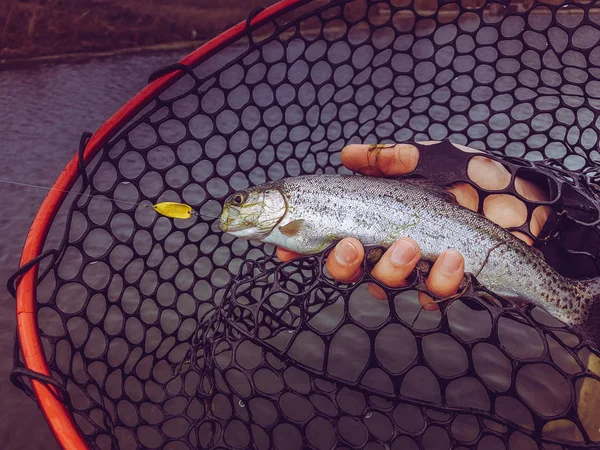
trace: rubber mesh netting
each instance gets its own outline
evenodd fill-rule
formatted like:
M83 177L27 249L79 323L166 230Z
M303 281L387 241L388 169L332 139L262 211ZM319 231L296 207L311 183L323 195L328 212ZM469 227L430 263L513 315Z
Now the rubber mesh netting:
M144 110L101 151L88 167L89 186L72 198L61 253L41 272L37 295L40 333L54 378L65 387L64 399L92 448L402 449L547 449L596 448L600 442L600 359L597 352L569 329L540 310L513 306L475 288L440 311L419 311L415 287L425 274L419 272L407 288L387 290L388 301L375 301L366 290L367 275L353 285L338 285L323 272L324 254L281 264L272 247L236 239L219 231L215 218L225 197L233 191L270 180L302 174L344 172L338 154L345 144L445 140L493 152L513 176L504 192L518 197L530 214L540 204L521 195L514 182L516 175L546 187L554 213L537 244L561 272L573 276L597 276L598 211L595 185L600 101L600 10L590 2L507 2L398 0L387 2L309 2L257 28L195 67ZM446 142L421 149L420 173L444 184L468 180L465 154ZM199 214L186 221L158 215L150 206L161 201L185 202ZM490 192L475 184L482 202Z

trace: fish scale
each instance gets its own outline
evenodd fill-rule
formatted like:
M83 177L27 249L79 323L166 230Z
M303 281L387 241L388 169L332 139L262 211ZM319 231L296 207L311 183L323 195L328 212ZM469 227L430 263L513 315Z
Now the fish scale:
M600 280L574 280L563 277L544 261L538 252L510 233L481 215L459 205L452 195L438 188L420 182L348 175L311 175L284 179L251 188L241 193L245 201L238 205L232 203L233 196L226 201L221 218L223 230L243 238L256 239L304 254L318 253L334 242L346 237L355 237L365 245L391 246L398 238L407 237L414 239L419 244L423 259L435 260L444 250L455 248L465 257L465 271L477 275L477 280L492 292L515 301L532 303L541 307L560 320L576 328L587 337L599 343Z

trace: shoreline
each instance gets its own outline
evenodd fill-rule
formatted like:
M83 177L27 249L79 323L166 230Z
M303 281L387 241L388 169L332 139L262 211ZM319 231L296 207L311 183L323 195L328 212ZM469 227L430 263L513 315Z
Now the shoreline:
M200 47L217 36L213 36L209 38L184 41L177 41L148 45L138 45L124 48L94 51L76 52L44 55L40 56L16 58L0 58L0 72L7 69L14 69L25 68L47 63L75 63L86 62L95 59L107 58L124 55L143 54L182 50L187 50L190 52ZM319 29L308 29L306 33L317 33ZM239 45L239 42L235 42L229 45ZM257 37L264 37L264 34Z
M193 50L246 18L253 7L261 5L268 7L277 0L248 0L242 3L235 0L220 0L217 4L209 1L185 0L172 0L167 4L162 0L2 0L0 4L0 69L28 66L42 63L78 62L92 59L146 52L177 51Z
M45 63L54 63L85 62L94 59L99 59L117 56L144 53L162 52L173 50L184 50L188 49L191 51L205 44L209 39L201 39L203 40L185 41L178 41L167 43L135 46L109 50L45 55L41 56L4 59L0 59L0 70L18 68L32 66Z

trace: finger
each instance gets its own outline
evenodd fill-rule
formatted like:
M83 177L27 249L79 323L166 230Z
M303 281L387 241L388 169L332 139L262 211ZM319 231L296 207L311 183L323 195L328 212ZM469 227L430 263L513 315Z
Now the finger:
M488 219L504 228L514 227L518 227L524 224L527 219L527 208L524 202L512 195L506 194L492 194L485 198L483 205L483 213Z
M436 295L441 297L445 297L453 295L457 293L464 274L464 260L461 254L452 248L443 252L435 262L426 281L429 290Z
M529 200L536 201L548 201L549 199L548 193L533 182L526 180L520 177L516 177L515 182L515 188L517 192L525 198Z
M537 201L549 201L550 199L547 192L536 184L520 177L516 177L515 182L515 188L518 193L528 200ZM551 211L550 207L546 205L540 205L534 209L530 222L530 231L534 236L538 236L546 222Z
M447 189L450 192L455 196L459 204L473 211L478 211L479 196L477 192L470 184L460 182L453 185ZM519 177L515 178L515 185L517 192L527 199L534 201L548 201L548 197L546 193L536 185ZM530 223L530 228L533 235L537 236L540 232L548 218L551 208L546 205L540 205L533 211ZM505 214L505 207L501 200L502 211L492 212L493 216L500 217ZM489 200L487 207L494 209L493 202L490 206ZM511 215L511 220L519 221L517 220ZM522 207L518 206L522 211Z
M484 215L490 220L505 228L514 227L518 227L524 224L527 219L527 209L524 203L520 199L508 194L494 194L489 196L484 200L483 209ZM540 206L534 210L529 226L533 235L537 236L541 230L543 225L547 219L549 212L548 207ZM521 232L512 230L512 234L529 245L533 245L533 239Z
M366 175L402 175L412 172L417 166L419 158L419 150L412 144L370 145L355 144L344 147L341 153L341 158L342 162L348 169L362 173Z
M429 311L439 310L439 307L430 296L420 291L418 293L418 299L421 306L424 310ZM373 297L378 300L387 300L387 296L384 290L376 284L370 283L368 286L368 290Z
M361 276L362 263L364 256L364 249L360 241L354 238L345 238L338 243L334 249L328 256L326 263L326 267L331 276L337 281L349 283L356 281Z
M302 255L298 253L291 251L281 247L278 247L276 251L276 255L279 260L280 258L280 261L285 262L301 257Z
M477 212L479 205L479 195L476 189L467 183L461 182L457 183L446 189L454 195L460 205L473 211Z
M499 162L483 156L475 156L468 161L467 174L469 178L481 188L489 190L501 190L505 188L509 185L511 178L510 172Z
M482 150L469 147L466 146L461 144L453 143L452 144L453 146L467 153L485 153Z
M384 290L379 286L373 283L369 283L368 286L368 290L369 292L375 299L380 300L387 300L387 296Z
M394 243L384 254L371 271L372 276L378 280L391 287L398 287L404 285L407 277L411 274L420 258L420 250L418 245L414 240L407 238L403 238Z
M434 299L430 297L430 296L423 292L419 291L418 294L418 299L420 304L422 308L423 309L427 311L432 311L439 310L439 306L435 303Z
M550 207L546 205L540 205L534 209L531 219L530 224L530 230L535 237L539 235L547 220L551 211Z

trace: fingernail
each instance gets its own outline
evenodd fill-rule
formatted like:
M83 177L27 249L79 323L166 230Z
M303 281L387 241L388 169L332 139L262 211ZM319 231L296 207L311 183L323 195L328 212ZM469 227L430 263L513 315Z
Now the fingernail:
M394 246L392 250L391 256L391 260L394 264L399 265L405 265L413 261L417 254L417 250L413 243L407 240L399 240Z
M450 249L442 254L441 258L439 269L446 274L453 274L458 271L462 263L462 258L460 254L455 250Z
M335 247L335 257L338 263L343 266L348 266L355 262L358 256L358 252L355 246L350 242L346 241L342 241Z

